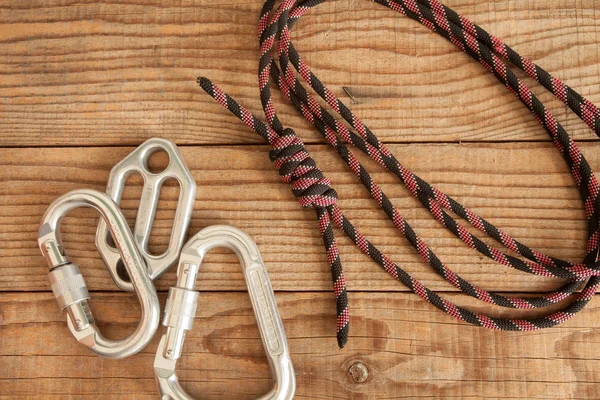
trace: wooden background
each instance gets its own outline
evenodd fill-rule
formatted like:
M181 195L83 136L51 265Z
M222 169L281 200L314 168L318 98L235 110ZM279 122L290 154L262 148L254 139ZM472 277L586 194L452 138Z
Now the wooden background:
M54 198L74 188L104 189L110 168L145 139L158 136L177 142L199 185L190 234L215 223L228 223L244 229L257 241L269 270L288 337L298 381L297 398L375 399L390 398L597 398L600 379L600 301L595 298L583 312L561 327L530 333L494 332L460 323L433 308L393 280L337 232L350 291L351 337L347 348L338 351L334 337L334 304L328 267L313 212L301 209L270 163L264 143L194 84L198 74L210 77L251 110L261 114L255 77L258 56L255 32L262 1L181 0L127 1L58 0L0 1L0 398L156 399L152 365L158 337L142 352L122 362L98 358L73 340L49 290L47 268L35 244L41 214ZM420 24L366 1L340 0L321 5L298 24L292 35L307 64L391 147L403 164L527 244L554 256L576 261L582 257L586 227L581 202L567 168L541 127L521 104L481 66ZM201 291L198 320L188 338L180 367L181 382L189 393L200 399L253 398L269 389L269 373L239 267L231 253L215 250L204 265L198 283ZM446 0L446 4L495 34L595 102L600 104L600 2L591 0L537 0L509 1ZM516 315L478 303L458 293L423 264L350 172L310 126L287 104L276 103L285 124L296 129L340 194L340 205L360 229L405 269L452 300L497 315ZM469 280L496 292L545 292L560 285L556 280L544 280L495 265L451 236L390 176L371 162L367 165L409 222L448 264ZM94 313L109 337L123 337L136 326L139 309L134 297L117 292L93 245L97 215L80 209L67 217L63 226L65 246L84 274L92 292ZM580 144L593 169L600 169L598 146L592 133L569 110L536 84L534 90ZM164 189L151 244L156 252L165 247L178 191L174 185ZM133 179L122 203L128 218L133 221L141 181ZM175 282L171 271L157 282L163 304L167 288ZM359 361L369 370L364 383L348 372Z

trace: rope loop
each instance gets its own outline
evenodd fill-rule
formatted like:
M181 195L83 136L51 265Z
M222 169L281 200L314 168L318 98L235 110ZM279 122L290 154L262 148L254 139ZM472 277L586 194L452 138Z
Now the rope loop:
M564 83L515 51L499 39L436 0L372 0L419 22L448 40L484 66L521 101L545 129L564 158L581 194L588 223L588 239L585 258L580 262L571 262L547 255L522 243L404 167L363 121L313 73L292 44L290 30L301 17L325 0L266 0L259 19L260 59L258 65L258 86L266 123L253 115L206 78L200 79L199 83L203 89L267 141L271 146L270 157L285 182L291 183L293 192L303 206L315 208L318 221L332 275L337 307L337 338L340 348L345 345L349 334L349 318L348 299L341 261L333 230L334 225L343 231L360 249L394 278L437 308L459 320L491 329L514 331L527 331L549 327L565 322L583 309L600 288L600 184L582 153L561 124L510 67L516 67L545 87L577 115L600 137L600 109ZM490 316L463 308L442 297L412 276L380 250L353 225L336 204L337 195L293 130L285 129L276 112L269 82L274 82L290 103L317 129L366 188L394 225L426 263L439 275L463 293L489 304L512 309L533 309L549 307L572 297L572 301L540 317L520 319ZM536 296L519 297L492 293L467 281L448 267L419 236L348 146L357 149L395 175L439 223L473 250L498 263L519 271L545 277L569 279L554 291ZM480 232L501 245L502 249L485 242L470 230ZM328 106L322 105L310 91L317 94Z

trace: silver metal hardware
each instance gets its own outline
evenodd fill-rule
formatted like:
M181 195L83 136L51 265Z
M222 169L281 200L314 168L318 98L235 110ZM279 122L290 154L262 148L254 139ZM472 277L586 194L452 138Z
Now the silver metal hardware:
M159 277L176 262L185 239L187 229L190 223L196 192L196 184L179 151L173 143L165 139L153 138L143 143L111 170L106 192L119 205L126 181L130 175L137 172L144 178L144 184L134 229L134 236L140 252L146 262L149 276L153 280ZM156 255L150 254L148 250L148 244L153 223L158 205L159 197L162 186L168 179L174 179L178 181L180 188L179 197L168 247L164 254ZM121 258L117 249L109 244L106 223L101 219L98 228L96 238L96 245L107 266L112 277L119 288L130 292L134 291L132 283L118 274L118 266ZM148 161L151 155L158 151L164 151L169 156L169 164L164 171L157 173L150 172L148 168Z
M123 358L136 353L143 349L151 340L158 327L160 315L158 298L152 281L148 275L145 263L138 250L125 218L116 204L108 195L94 190L83 189L72 191L56 199L49 207L43 217L38 236L38 244L50 268L49 278L53 292L61 309L67 311L67 320L69 328L77 340L95 353L108 358ZM103 337L96 325L88 304L90 297L86 285L77 265L69 262L61 242L59 229L62 218L70 211L80 207L92 207L100 213L113 237L119 253L132 280L132 285L140 302L141 319L135 331L127 338L120 340L109 340Z
M169 293L168 304L162 324L168 328L160 342L154 362L155 377L162 400L192 399L180 386L176 373L176 364L181 354L186 331L192 328L198 294L194 289L197 274L205 254L211 249L217 247L225 247L234 251L239 258L264 347L274 381L273 389L258 399L267 400L285 400L293 398L296 384L293 368L281 319L278 312L275 298L268 275L257 246L251 238L243 232L230 226L216 226L205 228L188 241L184 247L179 261L177 286L172 288Z

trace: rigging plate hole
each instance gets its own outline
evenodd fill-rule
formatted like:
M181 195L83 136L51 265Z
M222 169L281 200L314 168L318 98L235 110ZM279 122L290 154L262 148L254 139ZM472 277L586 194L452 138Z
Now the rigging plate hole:
M170 158L167 152L159 148L150 151L146 157L146 164L145 166L148 171L153 174L158 174L162 172L167 169L170 163Z
M129 283L130 281L131 283L131 279L122 259L119 259L116 266L117 275L124 281Z

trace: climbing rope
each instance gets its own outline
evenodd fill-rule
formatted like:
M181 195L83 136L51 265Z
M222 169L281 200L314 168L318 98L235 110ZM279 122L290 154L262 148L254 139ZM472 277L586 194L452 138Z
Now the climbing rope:
M337 339L340 349L347 343L349 330L348 294L341 261L334 234L333 225L341 229L360 249L392 276L439 309L462 321L496 330L526 331L550 327L564 322L584 308L600 286L600 264L596 261L600 241L600 214L599 185L587 161L561 125L530 90L506 65L508 61L541 84L570 108L600 137L600 110L588 100L481 28L435 0L373 0L378 3L416 20L453 43L482 64L524 104L548 133L569 167L583 199L588 225L586 255L582 263L573 263L548 256L526 246L405 168L364 123L314 75L303 61L292 43L290 33L294 25L305 13L326 0L285 0L275 9L275 0L266 0L259 19L260 57L258 75L260 96L267 123L262 122L206 78L198 78L198 84L209 94L267 141L272 148L269 155L284 181L292 184L292 190L302 206L315 209L331 270L337 307ZM529 309L546 307L564 300L581 288L572 301L560 310L540 318L528 319L497 318L474 312L453 304L425 286L392 261L356 229L337 205L337 194L309 154L301 140L291 128L284 128L276 113L269 86L271 79L289 100L321 133L355 174L398 229L426 262L441 276L462 292L487 303L515 309ZM447 267L419 237L372 178L347 145L361 151L393 173L442 225L470 247L494 261L517 270L540 276L567 279L566 283L554 292L534 297L512 297L491 293L467 281ZM486 244L450 215L448 210L462 218L475 228L522 258L511 255ZM317 93L346 123L336 118L308 93L299 78Z

